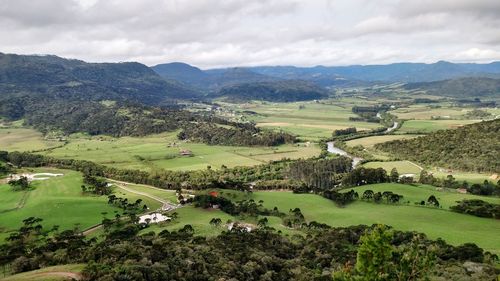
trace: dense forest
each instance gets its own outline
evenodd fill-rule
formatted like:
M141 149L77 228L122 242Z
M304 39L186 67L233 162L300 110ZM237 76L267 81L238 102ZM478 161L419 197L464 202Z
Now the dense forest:
M422 137L408 140L396 140L375 145L376 148L393 154L397 157L414 161L425 164L466 171L487 172L496 172L500 171L500 158L498 154L500 150L500 120L492 120L464 126L453 130L441 130Z
M473 97L482 98L497 98L500 94L500 79L480 77L468 77L466 78L460 78L433 82L411 83L404 85L404 88L410 90L423 90L432 95L439 96L444 96L458 98L469 98Z
M321 99L328 96L325 90L315 85L305 81L297 80L288 80L284 81L263 82L247 83L243 83L224 87L213 96L222 97L228 100L233 101L263 100L266 101L283 102L302 101L306 100Z
M457 247L446 244L443 240L429 240L424 234L397 231L384 226L353 226L345 228L331 228L323 224L312 222L306 225L308 235L288 238L263 224L258 228L249 232L244 228L236 226L215 237L195 236L192 226L186 225L178 231L147 232L148 225L137 223L137 217L132 213L126 216L106 220L104 232L99 239L88 239L77 230L44 229L42 219L27 218L21 228L9 236L6 243L0 246L0 265L7 266L14 272L25 272L47 266L71 263L85 263L82 280L198 280L258 280L262 281L301 280L419 280L431 277L438 280L459 280L471 278L475 280L491 280L496 277L493 264L498 258L473 244L465 244ZM474 266L480 266L482 270L469 271L466 262L473 262Z

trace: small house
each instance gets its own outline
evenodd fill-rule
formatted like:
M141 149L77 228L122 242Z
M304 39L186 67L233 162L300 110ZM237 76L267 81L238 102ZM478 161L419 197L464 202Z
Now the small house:
M181 149L183 150L180 150L179 154L182 156L191 156L193 155L192 151L185 149Z

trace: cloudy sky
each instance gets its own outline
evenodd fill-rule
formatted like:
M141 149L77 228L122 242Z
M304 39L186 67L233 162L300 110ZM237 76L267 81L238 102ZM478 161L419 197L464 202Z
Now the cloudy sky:
M296 65L301 66L326 65L373 64L407 61L414 62L434 62L440 60L460 62L488 62L500 59L500 0L293 0L71 0L0 0L0 52L24 54L50 54L96 62L139 61L148 65L176 61L182 61L204 68L251 65Z

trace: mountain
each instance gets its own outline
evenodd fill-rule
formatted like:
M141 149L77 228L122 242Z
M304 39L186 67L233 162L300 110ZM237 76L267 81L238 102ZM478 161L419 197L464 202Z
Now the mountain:
M272 77L254 72L249 69L243 68L230 68L206 70L204 71L188 64L176 62L175 63L160 64L152 67L155 72L164 78L176 80L186 85L191 86L204 91L214 91L226 86L242 83L273 81L279 80L278 78Z
M197 92L176 82L167 81L145 65L136 62L114 63L88 63L78 60L66 59L55 56L17 55L0 53L0 90L3 94L2 98L13 96L47 97L58 98L68 98L90 100L126 100L149 104L157 104L172 99L188 99L198 96Z
M469 77L465 78L460 78L440 81L430 82L409 83L404 85L404 88L408 90L423 90L432 95L453 97L458 98L479 98L483 97L496 98L500 98L500 79L473 77Z
M247 68L257 73L283 79L302 79L310 81L319 81L323 80L322 84L330 84L335 85L335 80L353 81L351 82L362 81L401 82L425 82L443 80L462 77L500 77L500 62L495 62L487 64L463 63L452 63L444 61L429 64L421 63L397 63L385 65L367 65L335 66L329 67L325 66L305 67L281 66L273 66L253 67Z
M309 82L298 80L285 80L281 81L260 82L248 83L242 83L224 87L215 96L227 98L229 100L238 101L257 100L261 100L279 102L287 102L320 99L328 96L327 91Z

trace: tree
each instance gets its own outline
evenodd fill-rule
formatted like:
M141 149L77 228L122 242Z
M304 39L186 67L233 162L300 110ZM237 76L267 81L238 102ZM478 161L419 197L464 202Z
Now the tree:
M210 221L210 225L217 227L218 227L222 224L222 220L219 218L212 218Z
M361 280L372 281L384 281L389 280L390 274L392 267L392 256L394 249L391 244L393 233L384 226L382 225L378 225L371 231L362 236L360 240L361 244L358 250L357 256L356 269L361 277Z
M390 181L393 182L398 182L399 178L399 174L396 168L393 168L390 173Z
M263 218L258 220L258 221L257 225L262 228L266 226L268 224L268 220L267 217L265 217Z
M435 196L433 195L432 195L428 198L427 203L429 205L431 205L435 207L439 207L440 206L439 202Z
M13 189L14 190L18 191L19 190L25 190L29 188L30 187L30 183L27 177L25 176L21 176L19 179L15 180L13 179L8 182L8 183Z
M375 193L371 190L366 190L363 192L362 199L365 200L371 200L373 198L374 194Z

